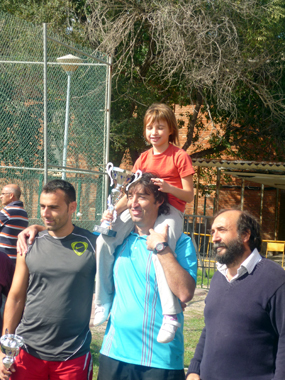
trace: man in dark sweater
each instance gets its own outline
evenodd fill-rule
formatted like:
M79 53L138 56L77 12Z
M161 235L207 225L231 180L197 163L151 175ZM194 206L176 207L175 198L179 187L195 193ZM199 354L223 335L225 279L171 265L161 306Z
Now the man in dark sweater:
M205 325L186 376L186 380L285 380L285 271L277 264L260 256L261 242L260 227L258 223L250 214L236 210L223 210L216 215L212 227L212 238L218 263L218 269L212 279L204 310Z

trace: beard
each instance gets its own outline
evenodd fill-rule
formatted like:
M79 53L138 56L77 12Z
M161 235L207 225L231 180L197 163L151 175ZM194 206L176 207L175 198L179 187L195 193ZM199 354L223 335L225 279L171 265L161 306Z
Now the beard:
M243 255L245 251L245 248L241 237L239 235L239 237L233 240L226 245L226 244L221 242L219 243L215 243L214 246L214 251L217 261L221 264L225 264L228 266L236 263ZM225 248L224 253L221 254L217 251L219 247L221 247Z

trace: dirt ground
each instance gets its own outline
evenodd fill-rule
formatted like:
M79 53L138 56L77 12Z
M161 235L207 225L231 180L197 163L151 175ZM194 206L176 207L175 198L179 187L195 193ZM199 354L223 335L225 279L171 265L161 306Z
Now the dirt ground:
M185 318L187 318L187 314L188 314L193 310L203 313L205 304L204 301L207 295L208 291L208 289L204 288L196 288L195 293L193 298L187 306L184 312Z

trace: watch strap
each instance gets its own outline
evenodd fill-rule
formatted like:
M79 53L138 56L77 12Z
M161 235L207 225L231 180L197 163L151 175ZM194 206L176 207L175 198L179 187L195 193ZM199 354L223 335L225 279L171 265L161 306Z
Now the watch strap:
M157 244L153 251L154 254L158 254L162 252L165 248L169 246L167 242L159 242L161 243L157 243ZM159 244L160 245L164 246L160 249L158 249Z

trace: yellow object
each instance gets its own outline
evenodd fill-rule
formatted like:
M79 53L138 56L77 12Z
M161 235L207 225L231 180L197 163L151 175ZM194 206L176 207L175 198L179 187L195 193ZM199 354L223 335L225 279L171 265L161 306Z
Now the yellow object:
M283 254L282 257L282 268L284 264L285 242L283 240L282 242L278 241L264 241L267 243L266 252L266 258L267 256L269 251L272 252L279 252Z

